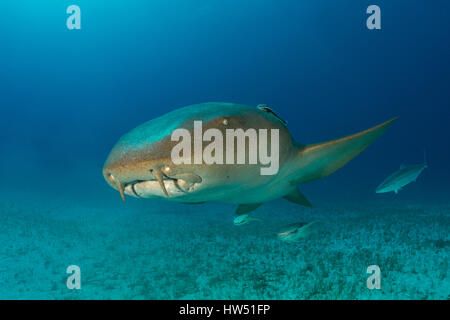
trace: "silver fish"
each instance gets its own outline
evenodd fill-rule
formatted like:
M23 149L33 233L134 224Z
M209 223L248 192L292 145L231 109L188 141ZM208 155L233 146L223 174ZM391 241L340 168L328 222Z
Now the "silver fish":
M396 194L400 190L405 186L412 182L414 182L424 169L428 167L426 156L424 153L424 163L419 165L415 165L409 166L401 165L399 170L398 170L392 174L381 183L376 189L375 193L384 193L394 191Z
M261 219L252 217L250 215L246 214L242 214L235 217L233 221L234 225L238 225L237 226L246 224L252 221L261 221Z
M314 221L309 223L295 223L287 226L283 228L279 231L277 235L280 240L287 242L297 242L308 237L312 234L315 229L313 227L318 222Z

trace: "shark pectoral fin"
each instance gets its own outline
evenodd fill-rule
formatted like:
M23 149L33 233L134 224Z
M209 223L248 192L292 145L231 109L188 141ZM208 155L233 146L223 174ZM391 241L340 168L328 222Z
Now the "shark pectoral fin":
M297 172L298 174L291 183L299 184L309 182L329 175L339 169L356 156L377 139L386 129L390 127L397 118L390 120L364 131L342 138L322 143L299 147L299 159Z
M283 198L289 201L303 206L312 207L312 205L300 191L297 188L285 196Z
M245 214L254 210L259 207L263 203L255 203L251 204L239 204L237 208L235 213L236 215L240 215Z

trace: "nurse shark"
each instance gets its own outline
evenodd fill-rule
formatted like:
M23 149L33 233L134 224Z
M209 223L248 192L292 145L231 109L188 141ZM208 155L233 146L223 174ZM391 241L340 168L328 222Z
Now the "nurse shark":
M298 185L326 177L343 166L377 139L397 118L392 119L361 132L338 139L316 144L305 145L294 141L285 122L270 108L264 104L256 107L224 102L210 102L183 107L142 124L121 137L110 153L103 167L103 175L108 184L119 192L124 201L126 195L139 198L164 198L168 200L191 204L203 203L211 201L238 204L236 214L244 214L252 211L265 202L282 197L301 206L312 206L298 189ZM257 164L223 164L187 163L175 164L171 152L179 143L172 138L173 131L180 128L195 136L195 121L201 121L203 130L213 129L217 132L225 134L228 129L251 129L276 131L278 135L278 154L276 174L268 175L261 174L261 168L268 163L258 159ZM272 150L274 141L270 141L265 148ZM245 148L246 158L249 158L249 146ZM197 148L193 139L192 149Z

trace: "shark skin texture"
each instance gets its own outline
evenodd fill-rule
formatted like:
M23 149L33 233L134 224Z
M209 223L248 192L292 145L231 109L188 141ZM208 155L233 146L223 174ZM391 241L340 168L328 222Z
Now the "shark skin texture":
M397 119L394 118L371 128L349 136L321 143L307 145L295 142L290 133L285 121L266 105L256 107L224 102L209 102L180 108L142 124L121 137L110 153L103 167L103 175L108 184L119 192L124 201L126 195L139 198L162 199L192 204L203 203L212 201L238 204L236 214L245 214L259 207L262 203L282 197L294 203L305 206L311 206L310 202L298 191L298 185L326 177L343 166L376 140ZM258 164L192 164L174 164L171 157L171 152L178 142L171 139L171 134L175 129L184 128L194 135L194 121L202 121L203 132L209 129L218 129L225 137L227 129L264 129L268 130L279 129L279 145L278 172L272 175L262 175L260 169L265 166L258 160ZM272 150L269 139L267 150ZM203 142L203 149L209 143ZM246 159L249 153L246 149Z

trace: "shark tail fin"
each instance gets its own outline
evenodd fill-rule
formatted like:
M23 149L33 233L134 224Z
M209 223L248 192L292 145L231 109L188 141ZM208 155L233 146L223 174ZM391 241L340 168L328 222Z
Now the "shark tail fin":
M299 165L296 171L302 173L291 181L292 184L304 183L316 180L327 176L339 169L360 153L377 139L386 129L390 127L397 118L392 119L364 131L338 139L322 143L304 146L299 147L300 158Z

